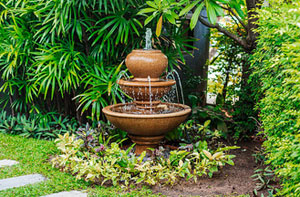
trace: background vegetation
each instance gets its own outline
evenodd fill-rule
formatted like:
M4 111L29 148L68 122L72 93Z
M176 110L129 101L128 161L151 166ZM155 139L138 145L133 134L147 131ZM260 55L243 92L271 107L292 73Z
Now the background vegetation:
M300 137L299 133L300 127L300 96L300 83L299 85L300 73L299 67L300 53L300 3L296 1L288 3L284 3L280 1L272 1L272 6L259 12L258 29L259 36L257 44L257 48L252 58L254 73L251 80L258 80L260 85L256 89L256 95L259 100L257 107L259 109L263 127L263 132L266 136L266 140L264 144L267 154L268 163L276 169L275 172L281 179L284 186L278 195L287 196L300 196Z

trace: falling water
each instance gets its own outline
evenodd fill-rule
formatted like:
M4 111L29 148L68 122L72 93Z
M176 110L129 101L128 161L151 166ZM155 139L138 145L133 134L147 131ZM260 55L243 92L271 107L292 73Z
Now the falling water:
M185 104L183 90L182 86L181 79L178 72L175 70L173 70L173 71L177 77L178 81L177 85L178 84L179 85L181 94L182 103Z
M152 49L152 45L151 40L152 36L152 32L150 28L146 28L146 32L145 39L146 44L144 49L147 50L148 50Z
M180 89L181 99L183 104L185 104L183 90L182 86L181 79L178 72L175 70L172 71L168 73L166 78L169 79L177 80L176 79L177 77L178 83L176 83L175 87L176 95L178 103L180 103L179 92L177 86L178 85ZM176 74L176 78L175 76Z
M128 76L127 70L124 70L120 71L120 72L117 77L117 80L115 81L119 82L122 77L124 76L125 80L126 80L130 79L129 74ZM123 94L121 94L122 100L121 101L124 105L126 101L125 95Z
M150 108L150 112L152 112L152 99L151 96L152 98L151 89L151 80L150 76L148 76L149 88L149 96Z
M166 77L167 79L171 79L176 80L176 79L173 73L171 72L169 72ZM180 104L179 98L178 89L176 84L174 85L175 87L175 91L178 104L179 102ZM172 95L172 89L170 92L170 95ZM169 99L170 101L171 103L171 99Z

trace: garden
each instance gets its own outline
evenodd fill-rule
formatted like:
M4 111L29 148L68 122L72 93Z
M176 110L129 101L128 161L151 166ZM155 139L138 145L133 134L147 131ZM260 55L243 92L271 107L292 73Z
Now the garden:
M1 0L0 7L0 196L241 196L300 196L300 27L300 1L291 0L110 0Z

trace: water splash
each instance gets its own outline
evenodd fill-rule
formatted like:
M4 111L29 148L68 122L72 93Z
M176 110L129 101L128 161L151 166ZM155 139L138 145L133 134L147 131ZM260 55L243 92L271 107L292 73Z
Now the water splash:
M147 50L151 50L152 48L151 37L152 39L152 32L150 28L146 28L146 32L145 39L146 44L144 49Z

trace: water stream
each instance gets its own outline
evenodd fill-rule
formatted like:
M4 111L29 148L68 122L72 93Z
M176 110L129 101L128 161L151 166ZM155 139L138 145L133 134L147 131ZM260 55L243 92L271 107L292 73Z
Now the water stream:
M175 87L175 91L178 104L179 102L180 104L180 100L179 93L177 85L179 86L180 90L181 101L184 105L185 104L183 90L181 80L179 73L175 70L174 70L170 72L168 72L166 77L167 79L171 79L176 80L176 77L178 82L174 85ZM170 92L171 93L166 95L165 94L164 99L168 101L172 101L172 98L169 97L173 97L172 93L172 89Z
M151 113L152 111L152 99L151 86L151 80L150 76L148 76L149 88L149 95L150 109Z
M147 50L151 50L152 48L151 37L152 39L152 32L150 28L146 28L146 32L145 39L146 44L144 49Z

